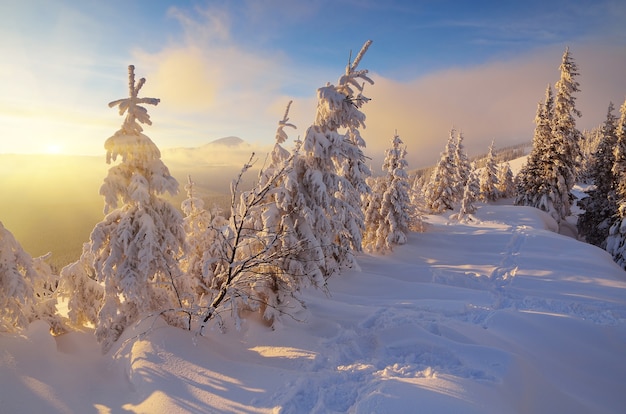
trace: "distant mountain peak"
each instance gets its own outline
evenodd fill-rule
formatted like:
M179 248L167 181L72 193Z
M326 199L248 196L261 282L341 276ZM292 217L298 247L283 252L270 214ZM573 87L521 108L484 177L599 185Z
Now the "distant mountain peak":
M212 146L216 145L232 147L241 146L239 145L246 144L244 140L238 137L234 136L227 136L229 137L225 137L217 139L206 144L206 146Z

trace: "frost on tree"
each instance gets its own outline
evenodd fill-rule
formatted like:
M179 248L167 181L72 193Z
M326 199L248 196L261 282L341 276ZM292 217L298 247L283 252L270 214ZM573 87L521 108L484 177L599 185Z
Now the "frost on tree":
M53 294L53 290L57 281L50 267L45 261L45 257L32 258L20 245L9 230L8 231L0 221L0 307L2 311L0 315L0 332L17 332L27 327L29 323L37 319L44 320L50 324L51 332L55 334L63 333L64 327L56 309L56 299Z
M615 133L617 140L614 150L614 162L612 172L615 178L615 198L618 210L614 212L614 222L610 228L608 237L606 241L606 250L610 253L617 264L626 270L626 100L620 108L620 117Z
M458 187L457 183L458 175L458 170L455 163L455 144L454 129L451 129L449 137L444 152L442 152L441 157L432 174L429 182L427 188L424 193L424 197L427 209L434 213L440 213L446 210L453 210L455 204L458 200Z
M111 102L110 107L119 107L119 113L126 116L121 128L105 142L107 164L120 160L119 164L111 167L100 190L105 199L105 218L93 230L79 262L66 267L62 273L63 277L72 281L69 286L85 288L82 292L71 293L74 301L70 300L70 312L75 308L77 321L83 318L89 319L97 312L95 335L106 352L128 326L136 321L143 315L161 312L168 323L185 327L186 321L178 311L183 305L177 286L183 284L178 263L185 239L182 215L168 202L159 196L165 193L177 194L178 184L160 158L160 151L150 138L143 134L141 124L152 125L147 110L142 104L157 105L160 99L140 98L138 94L145 82L143 78L135 82L134 66L129 66L129 97ZM101 285L102 291L95 287L92 280ZM92 303L81 303L89 299Z
M241 178L251 165L253 158L246 164L231 188L231 212L229 221L219 233L206 258L203 272L209 289L206 293L206 303L202 304L200 318L200 333L210 320L217 318L220 326L224 326L220 315L225 310L229 310L234 319L236 327L240 326L242 313L251 311L260 313L264 319L275 325L283 315L293 313L302 304L297 294L305 286L326 287L320 264L324 259L322 250L307 215L308 208L303 191L294 168L294 161L298 154L298 146L293 154L283 148L281 144L288 138L284 127L296 127L288 122L289 105L278 127L275 146L269 157L269 165L261 170L257 181L250 191L239 191Z
M454 151L454 164L456 168L456 180L455 192L457 200L463 197L465 187L471 170L469 161L463 145L463 134L459 132L456 139Z
M368 174L361 148L366 145L358 132L360 127L364 127L365 115L359 110L369 99L362 95L363 82L374 83L367 75L367 70L358 69L358 65L371 43L367 41L353 62L348 62L345 73L339 80L337 85L328 84L317 91L318 104L314 124L308 128L298 155L293 162L302 199L306 206L304 212L324 253L320 268L325 278L339 273L342 268L357 266L353 253L362 249L363 214L360 204L360 195L368 190L365 179ZM339 131L345 129L345 134Z
M496 201L499 197L498 184L499 186L498 177L498 167L495 156L494 147L494 143L492 140L486 159L485 165L481 171L479 179L480 191L480 197L482 201Z
M459 212L451 217L451 219L455 219L461 222L466 222L474 220L473 215L476 211L475 201L479 200L480 194L480 184L478 175L474 167L470 167L468 178L464 187L463 196L459 210Z
M535 123L535 130L533 140L533 147L525 165L518 176L517 193L515 204L535 207L547 212L559 223L565 218L569 211L568 203L570 199L566 176L572 176L571 165L566 159L565 145L561 135L553 133L554 107L554 100L551 87L549 85L546 90L546 96L543 104L539 103Z
M406 243L412 220L415 216L410 198L410 186L407 172L406 149L397 132L392 139L392 146L386 152L386 156L382 168L386 173L385 177L380 178L376 190L378 194L372 197L365 209L367 218L366 223L366 242L368 250L375 251L391 250L393 245ZM378 207L378 213L371 210Z
M511 197L515 195L515 191L514 176L509 163L505 162L500 164L497 168L497 183L496 187L499 197L506 198Z
M589 173L589 177L593 184L593 188L587 192L587 197L580 199L577 205L585 211L579 215L577 224L579 235L587 242L602 248L606 248L606 240L617 209L615 192L617 184L615 176L612 169L615 163L615 157L614 150L617 144L616 127L617 119L613 113L615 107L611 102L608 108L607 117L600 130L600 141L595 150L591 155Z

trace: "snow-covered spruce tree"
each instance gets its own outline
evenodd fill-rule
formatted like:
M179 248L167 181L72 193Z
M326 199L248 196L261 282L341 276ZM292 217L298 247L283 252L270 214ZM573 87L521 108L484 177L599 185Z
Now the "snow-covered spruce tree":
M555 85L554 114L552 128L555 143L563 146L560 161L564 164L563 168L559 168L567 191L567 197L562 196L563 205L560 220L571 214L571 204L575 198L571 192L576 180L581 156L579 145L581 134L577 129L575 117L581 117L581 112L576 109L574 93L580 91L579 84L575 79L579 75L577 67L567 47L562 58L562 62L559 68L561 72L560 79Z
M345 74L341 77L337 85L328 84L317 91L317 111L314 124L308 128L298 154L293 161L299 187L298 192L302 198L306 218L310 223L324 253L324 260L319 264L325 279L340 272L342 268L356 267L356 263L353 253L361 250L364 219L360 204L360 194L368 191L364 178L365 173L363 155L360 149L364 144L361 138L356 138L355 131L364 126L365 115L360 111L361 106L369 100L361 94L363 87L360 81L374 83L367 75L368 71L356 69L372 41L367 41L353 62L348 63ZM340 133L339 128L347 128L347 133Z
M479 179L480 191L480 199L487 202L497 200L499 197L498 184L499 186L498 175L498 167L495 156L494 148L495 142L492 140L486 159L484 168L481 171Z
M413 216L411 220L410 230L417 232L423 232L425 228L424 217L427 213L427 211L424 193L424 189L426 186L427 175L423 175L418 177L417 176L413 178L409 194L412 207Z
M589 170L589 177L594 185L593 189L586 192L588 196L578 201L579 207L586 211L578 216L577 226L580 237L588 243L604 248L606 247L606 240L617 208L615 198L616 180L612 170L615 163L615 156L614 151L617 142L616 129L617 119L613 113L615 107L611 102L608 108L607 117L600 130L601 140L597 146L596 151L592 153Z
M567 184L568 177L573 177L571 162L567 158L566 146L563 140L563 134L553 134L554 109L551 89L548 85L544 105L540 104L537 112L535 134L533 138L533 148L526 165L519 174L516 204L535 207L547 212L560 224L569 213L570 189Z
M455 191L459 200L463 197L464 189L470 174L470 163L464 148L463 141L464 138L462 132L458 132L455 144L454 155L454 162L456 169L456 186Z
M368 233L374 233L375 242L368 241L371 250L378 251L391 250L393 245L406 243L407 235L410 230L411 220L414 216L413 209L409 194L410 189L407 171L406 150L401 139L396 133L392 139L392 146L386 152L386 156L382 168L387 174L381 178L382 183L380 200L372 200L371 205L380 202L380 209L375 218L370 213L369 218L374 220L366 223L366 228L369 228Z
M53 294L57 279L50 267L45 261L45 256L33 258L25 251L9 230L8 231L0 221L0 310L0 332L17 332L25 328L33 321L38 319L48 321L52 333L57 334L62 333L65 329L56 309L56 299Z
M516 177L516 195L515 204L527 206L538 207L544 185L542 177L544 176L544 166L542 159L549 141L552 141L552 132L553 98L552 89L549 84L546 90L544 102L538 103L535 119L535 127L531 150L526 162Z
M498 180L497 189L500 198L506 198L514 196L515 192L514 176L509 163L505 162L498 165L497 180Z
M454 129L451 129L449 137L445 149L441 154L441 158L433 171L431 175L430 180L424 193L424 197L427 209L434 213L440 213L446 210L452 210L456 202L458 201L456 188L457 170L454 160L455 146Z
M126 328L145 314L170 310L162 313L166 321L175 326L188 327L188 319L179 311L183 306L178 290L182 274L178 265L185 239L182 215L168 202L159 196L167 192L173 195L178 192L178 182L172 177L160 158L160 151L150 138L143 134L140 123L152 125L147 110L141 104L158 105L159 99L141 98L137 95L145 82L143 78L135 82L134 65L129 67L129 97L108 103L110 107L118 106L120 115L126 114L122 127L105 142L107 164L121 158L121 163L110 168L99 193L105 197L105 218L93 230L79 262L63 269L61 276L72 281L65 286L82 287L87 291L71 292L70 311L76 310L76 320L94 313L89 307L97 308L95 336L106 353ZM102 302L97 301L99 292L85 277L92 278L104 287ZM92 303L80 303L83 299Z
M476 207L474 203L480 198L480 186L478 174L473 164L470 168L469 176L464 187L463 196L460 207L459 212L450 217L459 221L472 221L472 216L476 211Z
M617 208L612 218L613 222L609 230L609 234L606 241L606 250L612 255L615 262L626 270L626 100L620 108L620 118L615 133L617 140L614 150L614 162L612 170L615 180L615 197Z
M362 198L365 226L365 230L363 234L362 241L363 248L367 251L374 252L384 250L384 244L385 238L377 238L380 223L385 219L381 214L382 196L385 191L387 182L385 177L370 177L366 180L370 188L370 192L364 194Z

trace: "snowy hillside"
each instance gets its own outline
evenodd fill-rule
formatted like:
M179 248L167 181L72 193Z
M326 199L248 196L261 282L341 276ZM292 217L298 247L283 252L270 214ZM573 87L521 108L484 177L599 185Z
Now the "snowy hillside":
M240 332L231 330L224 334L212 330L205 338L158 323L152 331L102 357L91 331L70 333L53 339L42 322L33 324L22 336L0 335L0 411L8 413L184 413L188 412L245 413L326 413L330 412L383 413L417 412L444 413L618 413L626 407L626 274L600 249L550 231L555 223L538 209L505 205L479 205L478 221L471 224L450 223L445 216L429 216L427 232L411 234L408 243L387 256L359 256L360 271L351 271L330 280L328 297L317 291L305 293L308 310L286 320L275 332L255 320L246 322ZM146 332L148 321L135 329L135 334Z

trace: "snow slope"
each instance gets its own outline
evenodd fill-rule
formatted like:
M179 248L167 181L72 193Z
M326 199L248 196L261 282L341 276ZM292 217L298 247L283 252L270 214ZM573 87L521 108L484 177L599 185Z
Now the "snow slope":
M211 332L204 338L156 322L147 334L118 347L117 354L101 355L90 331L74 332L53 339L43 323L35 323L21 336L0 335L0 413L181 413L185 412L234 413L397 413L401 412L456 413L618 413L626 406L626 273L613 263L607 252L550 231L556 226L548 216L535 208L480 204L474 223L449 222L446 216L429 216L427 232L410 235L409 242L385 256L359 256L360 271L350 271L329 281L330 297L318 291L306 292L307 311L299 312L274 331L256 320L247 321L241 331ZM146 333L152 321L145 321L133 334Z

